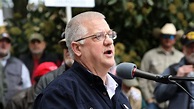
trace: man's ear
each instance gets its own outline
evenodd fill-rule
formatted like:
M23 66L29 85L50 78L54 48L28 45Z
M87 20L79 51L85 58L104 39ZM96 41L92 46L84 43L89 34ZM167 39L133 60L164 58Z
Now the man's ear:
M80 47L82 47L79 45L82 45L78 42L72 42L71 45L72 49L75 54L75 55L80 56L81 56L81 51Z

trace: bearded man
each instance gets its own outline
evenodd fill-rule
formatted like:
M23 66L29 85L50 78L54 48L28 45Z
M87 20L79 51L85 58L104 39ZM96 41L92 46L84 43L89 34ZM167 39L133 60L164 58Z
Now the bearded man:
M183 45L183 52L185 56L177 63L170 66L164 71L163 75L170 75L178 77L194 77L193 75L194 73L194 29L187 31L186 34L182 36L181 41ZM154 92L156 100L159 102L163 102L169 100L169 104L168 109L194 109L194 100L183 90L178 86L175 84L160 84L160 83L156 85L155 92ZM194 96L194 83L191 81L177 81L187 90L188 90L191 95Z

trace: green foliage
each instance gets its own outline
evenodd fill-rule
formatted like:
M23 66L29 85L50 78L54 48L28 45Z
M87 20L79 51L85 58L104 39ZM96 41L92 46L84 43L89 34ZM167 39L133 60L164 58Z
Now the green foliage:
M63 8L47 8L43 5L39 5L38 7L35 7L34 4L31 4L27 6L28 13L25 19L20 16L24 16L20 14L23 14L21 13L15 13L13 19L8 19L7 22L7 29L10 34L13 38L15 43L13 43L13 49L14 47L13 53L17 56L22 53L26 53L28 50L28 38L32 33L37 32L43 35L44 36L47 43L47 49L50 51L61 53L62 51L60 47L59 45L58 47L58 42L61 38L61 34L63 31L65 27L66 22L65 19L65 9Z
M142 56L145 52L150 49L159 45L159 40L153 36L153 30L157 28L161 28L165 23L170 22L174 23L178 30L180 29L185 31L189 27L194 27L194 3L187 0L181 1L183 0L96 0L95 2L96 6L93 8L73 8L73 16L81 12L91 10L100 12L104 14L111 28L117 32L118 37L115 41L116 58L116 62L119 63L124 61L135 62L139 67ZM14 43L14 52L16 55L21 53L25 53L27 49L27 38L30 34L34 32L38 32L44 35L48 43L48 47L50 51L59 51L57 44L60 38L60 35L65 28L66 20L65 8L55 8L45 7L41 5L36 8L32 5L27 5L27 14L18 11L14 14L15 18L7 20L8 24L8 29L10 33L14 38L16 43ZM180 44L177 43L176 47L181 48ZM26 18L21 17L26 15Z
M98 2L99 7L97 6L94 8L98 11L101 12L105 15L107 20L112 28L117 31L118 35L118 37L115 43L120 43L124 45L125 46L124 53L122 52L118 52L121 54L116 54L116 62L119 63L125 61L133 62L136 63L139 67L141 59L145 52L150 49L159 45L159 39L155 36L153 36L153 30L157 28L161 28L165 23L170 22L174 23L177 28L177 30L184 30L184 31L190 27L194 27L194 18L193 14L194 10L194 3L190 2L187 0L183 1L179 0L107 0L105 4L104 1ZM179 50L181 47L178 39L176 46ZM111 2L111 5L109 5L109 2ZM116 46L116 51L118 50ZM128 58L124 58L126 57L126 54Z

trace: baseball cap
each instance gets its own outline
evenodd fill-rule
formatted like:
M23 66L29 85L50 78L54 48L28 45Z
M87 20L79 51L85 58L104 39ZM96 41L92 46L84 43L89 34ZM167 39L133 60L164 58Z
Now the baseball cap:
M58 42L62 48L67 48L66 44L65 33L64 31L61 35L61 40Z
M66 39L64 38L65 39L61 39L58 43L64 48L65 45L66 47Z
M190 30L184 34L181 38L181 43L184 45L188 45L194 42L194 29L192 29Z
M11 43L12 40L9 34L5 32L3 33L1 33L0 36L0 40L3 39L8 39Z
M35 33L31 34L29 38L29 42L32 42L30 41L37 39L35 40L43 41L44 39L44 37L39 33Z
M39 64L34 73L34 78L43 76L44 75L51 71L52 71L58 68L56 64L52 62L44 62L40 64Z

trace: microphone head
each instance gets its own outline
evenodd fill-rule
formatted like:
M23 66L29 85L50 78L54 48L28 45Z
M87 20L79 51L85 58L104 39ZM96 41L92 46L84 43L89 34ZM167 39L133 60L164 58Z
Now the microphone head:
M137 68L135 64L131 63L127 63L126 62L122 63L119 63L121 64L117 65L116 71L116 75L121 78L124 79L133 79L134 78L133 73L134 68Z

